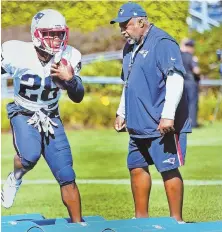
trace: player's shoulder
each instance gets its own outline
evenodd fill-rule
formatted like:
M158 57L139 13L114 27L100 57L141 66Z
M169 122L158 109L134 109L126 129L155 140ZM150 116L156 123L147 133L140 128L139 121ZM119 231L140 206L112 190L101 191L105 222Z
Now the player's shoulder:
M14 54L15 52L16 51L27 50L33 48L33 44L31 42L27 42L16 40L9 40L11 41L7 41L2 44L3 51L6 50L10 52L13 51Z
M65 51L64 50L65 55L66 53L73 56L80 57L81 59L81 52L77 49L69 45L67 45Z
M154 25L153 26L151 30L151 34L158 39L156 40L159 41L163 39L166 39L166 42L167 40L172 41L177 43L174 37L172 37L169 33L162 29L157 27Z
M76 67L77 64L81 62L81 55L80 51L75 48L71 46L67 45L65 50L64 51L62 56L71 63L73 67Z
M22 55L26 54L28 58L29 56L30 58L30 54L33 53L34 49L33 44L30 42L25 42L17 40L9 40L11 41L7 41L2 44L2 55L6 60L7 58L11 60L11 61L16 60L18 60L17 61L21 59L21 55ZM23 56L23 59L25 59L25 56Z

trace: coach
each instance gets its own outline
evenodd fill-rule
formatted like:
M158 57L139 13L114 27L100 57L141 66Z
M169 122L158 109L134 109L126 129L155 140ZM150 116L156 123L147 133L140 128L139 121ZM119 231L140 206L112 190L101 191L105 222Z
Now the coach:
M128 157L127 162L131 178L131 185L135 207L135 217L148 217L148 209L151 186L151 177L148 166L154 164L162 176L169 205L170 215L178 221L183 223L182 215L183 195L183 181L178 168L184 164L186 151L187 133L191 132L191 127L188 115L188 109L186 96L183 90L185 73L179 47L175 39L162 30L158 28L148 21L146 12L136 3L127 2L119 8L118 16L110 22L111 24L118 23L123 36L127 41L123 51L123 65L121 78L125 83L114 126L117 131L121 131L126 128L130 136Z

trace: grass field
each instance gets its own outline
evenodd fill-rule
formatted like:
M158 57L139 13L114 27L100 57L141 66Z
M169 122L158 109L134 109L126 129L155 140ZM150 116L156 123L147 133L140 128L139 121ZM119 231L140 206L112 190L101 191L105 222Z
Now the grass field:
M184 180L189 180L191 184L185 184L184 213L184 219L187 221L205 221L222 220L222 131L222 123L215 123L193 131L188 138L188 148L186 160L186 164L181 170ZM125 133L116 134L113 130L85 130L83 131L68 131L68 136L71 146L74 158L74 166L77 176L77 181L83 179L88 179L92 180L99 179L129 179L129 175L126 166L128 135ZM129 218L133 217L133 203L129 184L90 184L79 184L82 200L83 216L100 215L108 219L114 219ZM48 218L61 217L68 217L67 212L60 199L60 194L58 185L54 184L24 184L19 191L14 206L7 210L2 208L2 215L6 215L28 213L40 213ZM152 188L150 208L150 217L165 216L169 216L168 207L163 185L159 184L154 184ZM8 173L13 167L12 163L14 151L11 134L2 134L1 141L2 146L1 151L2 156L1 160L2 164L1 179L6 179ZM42 157L36 167L29 173L25 176L24 180L53 180L53 177L44 160ZM153 166L151 170L153 180L160 180L160 176ZM203 185L196 185L194 180L211 181ZM221 180L217 186L214 180Z

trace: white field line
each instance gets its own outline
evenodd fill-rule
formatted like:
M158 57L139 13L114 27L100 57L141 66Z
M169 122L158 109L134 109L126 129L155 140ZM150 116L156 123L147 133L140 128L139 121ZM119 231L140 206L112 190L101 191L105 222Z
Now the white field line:
M130 183L129 179L80 179L75 181L79 184L98 184L117 185L129 185ZM184 180L184 184L187 186L201 186L218 185L222 185L222 180ZM30 185L41 185L52 184L56 184L58 183L54 180L44 179L40 180L23 180L23 184ZM163 181L161 180L159 180L155 179L157 180L152 180L152 184L157 185L163 185ZM1 180L1 183L4 184L5 182L5 180Z

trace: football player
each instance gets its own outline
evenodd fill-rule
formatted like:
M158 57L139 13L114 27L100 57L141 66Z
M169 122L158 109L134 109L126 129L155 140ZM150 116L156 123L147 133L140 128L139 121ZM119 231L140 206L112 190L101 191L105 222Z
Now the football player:
M66 206L72 222L81 222L81 201L79 191L75 179L76 177L73 168L73 161L70 146L59 114L58 103L61 93L61 89L65 89L70 99L77 103L82 101L84 94L84 88L81 80L78 75L81 68L81 55L79 51L71 46L67 45L69 33L65 18L57 11L51 9L47 9L39 12L32 18L31 29L32 42L25 42L14 40L5 42L2 46L2 73L7 73L13 77L14 85L14 101L7 105L7 110L11 125L14 145L16 152L14 159L14 169L8 176L2 190L2 205L6 208L10 208L13 204L17 192L21 185L23 176L35 166L42 154L60 186L62 199L65 206Z

